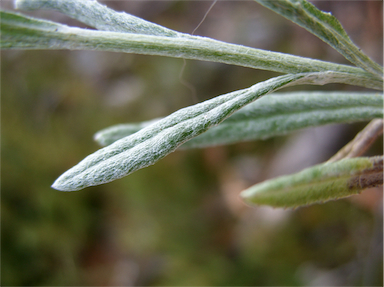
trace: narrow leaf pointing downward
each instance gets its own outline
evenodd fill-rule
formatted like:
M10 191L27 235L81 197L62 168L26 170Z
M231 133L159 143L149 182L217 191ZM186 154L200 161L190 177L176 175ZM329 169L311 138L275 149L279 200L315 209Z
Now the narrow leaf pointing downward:
M233 113L261 96L287 86L299 84L324 84L324 78L334 78L338 74L328 73L306 73L280 76L257 84L249 88L223 95L193 106L182 109L128 137L122 139L90 155L78 164L59 177L51 187L64 191L78 190L90 186L106 183L125 176L137 170L151 165L173 151L183 143L217 125Z
M64 191L72 191L109 182L125 176L137 170L153 164L175 150L183 143L201 134L210 128L219 124L233 113L262 96L284 87L301 84L321 85L331 81L338 77L344 77L343 73L323 72L318 73L310 73L290 74L270 79L245 89L223 95L193 106L182 109L126 138L121 139L106 147L95 152L59 177L51 187Z

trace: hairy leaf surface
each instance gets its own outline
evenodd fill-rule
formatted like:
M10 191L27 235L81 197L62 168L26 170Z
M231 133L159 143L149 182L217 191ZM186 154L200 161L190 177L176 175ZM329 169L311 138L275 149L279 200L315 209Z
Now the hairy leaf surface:
M327 43L335 49L351 62L369 72L381 78L383 77L383 68L373 61L358 48L351 40L340 23L331 13L323 12L307 1L303 0L254 0L257 2L299 25L318 37L322 40Z
M257 84L247 89L237 91L217 97L199 104L182 109L128 137L122 139L90 155L78 164L66 172L56 180L52 187L64 191L78 190L90 186L106 183L125 176L141 168L151 165L176 149L185 142L201 134L210 128L219 124L233 113L262 96L282 88L298 84L322 84L325 77L335 77L329 73L302 73L304 74L286 75L274 78Z
M359 158L345 159L335 162L328 162L311 167L295 174L280 177L257 184L242 192L241 197L248 203L260 205L268 205L276 207L295 207L334 200L360 193L364 189L379 186L383 184L383 156L368 158Z
M334 123L343 123L363 121L383 117L383 94L376 93L350 92L296 92L292 93L275 93L263 97L243 108L217 126L183 144L180 148L198 148L219 145L230 144L243 141L265 139L275 136L282 135L304 128ZM102 130L95 135L95 140L103 146L109 145L115 141L130 135L155 122L160 119L155 119L147 122L116 125Z
M332 81L322 83L343 83L381 90L383 83L382 79L375 77L359 68L285 54L257 49L244 46L226 43L208 38L196 36L178 37L159 36L130 33L91 30L71 27L49 21L37 19L19 14L1 11L1 35L0 48L5 49L60 49L106 51L165 56L180 58L218 62L253 68L262 69L285 73L320 72L338 72L340 76L336 77L326 77Z

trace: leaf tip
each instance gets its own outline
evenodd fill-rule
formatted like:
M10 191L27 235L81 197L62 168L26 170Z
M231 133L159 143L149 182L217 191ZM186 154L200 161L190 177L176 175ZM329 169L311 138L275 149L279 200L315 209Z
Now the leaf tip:
M57 179L51 186L51 188L55 189L59 191L65 191L67 192L72 190L69 190L64 186L57 182Z
M79 188L75 188L73 184L72 185L70 181L68 181L67 177L64 178L65 173L55 180L55 181L51 186L51 188L61 191L67 192L79 190Z
M100 132L98 132L94 134L93 139L94 141L101 145L105 145L103 144L102 133Z

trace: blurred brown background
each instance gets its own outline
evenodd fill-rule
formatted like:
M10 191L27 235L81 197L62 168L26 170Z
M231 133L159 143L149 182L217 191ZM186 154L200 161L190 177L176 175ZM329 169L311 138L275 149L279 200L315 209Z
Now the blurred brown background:
M239 191L267 178L290 173L326 160L351 139L366 124L335 125L306 130L284 137L199 150L177 151L156 164L115 182L66 194L49 188L59 175L99 148L92 140L94 132L114 124L146 120L167 115L181 108L228 92L247 87L279 74L271 72L206 62L188 61L182 75L183 60L161 57L82 51L1 51L2 156L1 231L1 285L25 286L58 285L76 286L179 285L265 286L272 285L334 286L338 285L383 286L382 193L380 189L364 191L361 195L320 205L290 210L246 206L238 197ZM218 1L195 34L243 45L342 63L347 63L343 57L314 36L252 1ZM358 46L378 63L382 63L382 1L315 1L316 6L335 15ZM209 1L104 1L108 6L119 11L124 11L176 30L191 34L213 2ZM35 11L26 14L81 27L85 25L60 14L48 11ZM364 90L361 88L334 84L321 87L303 86L295 88L302 90ZM382 154L382 139L369 151L369 155ZM2 9L12 9L11 1L1 1ZM196 91L196 96L183 82L189 82Z

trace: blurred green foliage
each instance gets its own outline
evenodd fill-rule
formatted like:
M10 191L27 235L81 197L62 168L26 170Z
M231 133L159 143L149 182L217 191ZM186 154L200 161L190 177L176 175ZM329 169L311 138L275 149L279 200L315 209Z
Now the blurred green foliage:
M181 84L179 76L183 61L176 59L107 53L61 51L1 51L1 72L2 126L1 261L1 285L24 286L57 285L196 285L310 285L382 285L382 208L380 191L370 191L353 201L345 200L288 211L267 208L233 207L222 190L230 189L235 196L242 190L236 184L246 182L244 188L254 183L236 168L243 158L256 162L263 168L269 164L276 152L284 147L286 138L207 149L175 152L155 165L107 185L89 188L80 192L63 193L49 188L56 177L98 147L92 140L93 133L105 127L122 122L141 121L164 115L195 102L190 90ZM247 45L258 46L258 36L270 44L269 49L294 53L292 40L297 32L270 34L271 39L264 35L245 35L260 24L288 31L286 24L253 2L225 1L213 9L201 33L213 31L212 38L226 37ZM270 73L217 64L188 61L183 77L195 85L199 101L230 91L246 87L270 77ZM178 30L191 32L211 3L167 2L121 2L110 3L111 8L128 9L132 5L137 15ZM216 20L226 18L228 35L206 28ZM368 9L361 1L354 9ZM241 13L245 13L244 20L239 21ZM324 153L330 156L337 149ZM340 147L351 138L346 137ZM333 9L341 9L336 3ZM333 84L324 89L333 89ZM271 22L263 23L269 17Z

